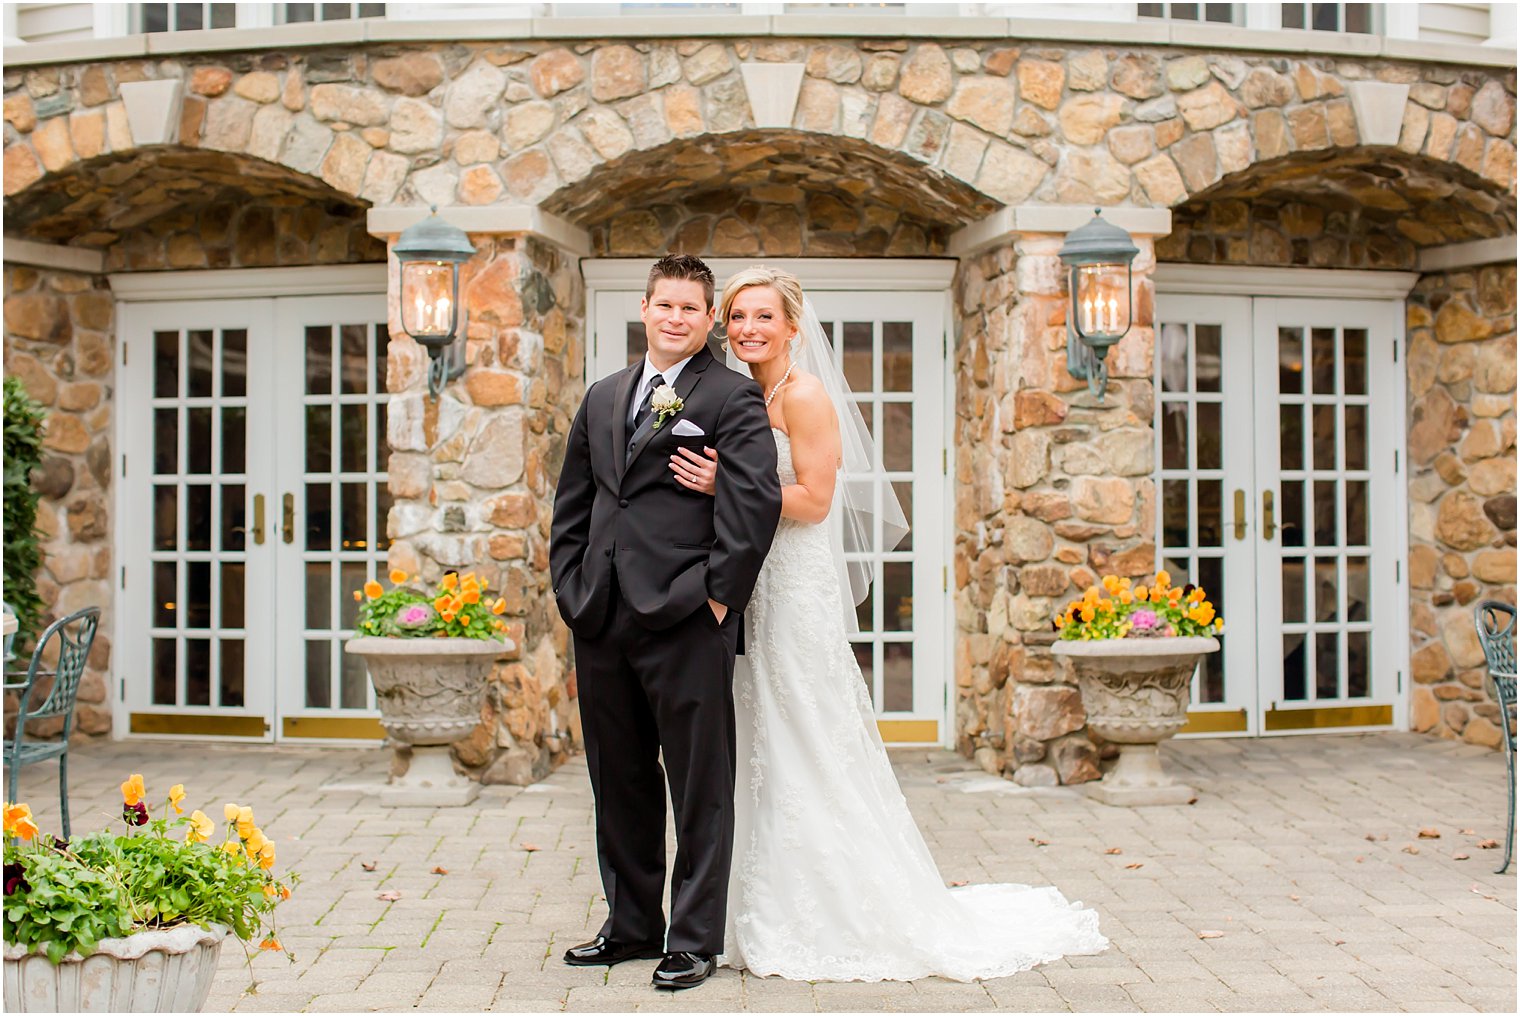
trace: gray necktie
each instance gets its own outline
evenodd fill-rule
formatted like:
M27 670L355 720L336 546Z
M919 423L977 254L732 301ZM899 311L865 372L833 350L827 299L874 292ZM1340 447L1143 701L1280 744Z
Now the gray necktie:
M633 433L637 433L652 413L652 399L654 391L665 383L662 375L656 374L651 380L644 398L635 413L632 422Z

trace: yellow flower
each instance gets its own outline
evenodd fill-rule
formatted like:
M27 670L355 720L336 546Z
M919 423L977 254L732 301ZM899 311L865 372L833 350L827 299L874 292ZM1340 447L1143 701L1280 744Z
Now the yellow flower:
M479 588L483 593L488 587L488 580L482 577L479 581Z
M259 864L262 869L267 871L272 869L275 863L276 851L273 843L266 842L261 849L259 853Z
M141 802L145 796L145 788L142 774L133 774L129 779L121 784L121 790L125 805L134 806Z
M398 569L392 569L389 575L390 582L394 585L399 585L403 583L407 580L408 576L405 571Z
M240 806L234 803L228 803L224 805L224 817L226 821L232 822L237 820L240 810Z
M362 601L363 595L360 590L354 590L353 595L354 600L358 602Z
M1195 603L1202 602L1205 598L1205 591L1200 587L1195 587L1190 594L1188 594L1190 600Z
M24 841L30 841L38 834L38 828L35 823L29 805L24 803L12 804L7 801L4 805L4 835L9 836L15 836Z
M242 854L242 849L241 844L237 841L229 839L222 844L221 848L224 853L240 858Z
M1117 577L1113 575L1107 575L1102 578L1102 585L1105 590L1112 594L1117 592L1119 588L1119 582Z
M1129 590L1125 589L1120 592L1119 597L1121 603L1125 605L1131 605L1134 601L1134 594Z
M370 599L378 599L383 593L383 589L378 582L371 580L364 585L363 590L366 596Z
M1214 624L1216 632L1222 632L1224 625L1223 618L1216 618Z
M249 838L256 829L254 822L253 810L249 807L244 807L239 809L236 819L237 830L240 837L245 840Z
M1113 612L1113 600L1106 598L1104 598L1099 601L1098 608L1104 612Z
M191 843L202 843L208 841L215 829L215 823L200 810L196 810L191 813L190 820L190 827L187 833L187 841Z
M491 612L496 615L500 615L504 613L506 608L505 602L503 598L498 598L491 606Z
M1088 588L1084 594L1083 599L1084 603L1091 604L1096 604L1100 597L1100 594L1097 587L1093 586Z
M1150 594L1150 590L1145 585L1136 587L1134 594L1135 598L1142 602L1148 601Z
M1090 605L1084 604L1081 609L1080 614L1083 621L1089 622L1093 620L1095 616L1095 609Z
M500 620L496 620L493 624L494 628L499 631L504 631L506 628L506 623Z
M250 857L257 855L264 845L268 842L266 838L258 828L254 828L245 839L245 847Z
M176 814L184 814L181 805L186 795L183 784L177 784L171 787L168 797L170 803Z
M1167 571L1162 570L1157 572L1154 583L1158 590L1166 590L1171 584L1171 577Z

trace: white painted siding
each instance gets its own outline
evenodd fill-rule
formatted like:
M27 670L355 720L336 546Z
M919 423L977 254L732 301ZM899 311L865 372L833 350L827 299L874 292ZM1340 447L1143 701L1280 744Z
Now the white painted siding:
M1422 41L1446 43L1481 44L1488 40L1490 32L1489 3L1420 3L1418 39Z
M21 40L27 42L58 42L93 38L93 5L88 3L22 3L16 5L16 33Z

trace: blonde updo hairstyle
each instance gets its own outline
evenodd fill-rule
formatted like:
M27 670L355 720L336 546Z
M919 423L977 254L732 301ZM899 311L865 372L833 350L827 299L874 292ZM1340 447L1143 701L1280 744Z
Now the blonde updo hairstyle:
M725 285L720 302L720 318L725 335L733 302L743 290L755 287L770 287L779 295L782 305L781 310L789 325L798 333L795 340L800 343L802 338L800 332L802 324L804 293L799 279L789 272L757 264L737 273Z

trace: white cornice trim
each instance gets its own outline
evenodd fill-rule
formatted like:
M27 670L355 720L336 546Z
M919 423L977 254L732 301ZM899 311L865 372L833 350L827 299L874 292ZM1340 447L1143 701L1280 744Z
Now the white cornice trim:
M1424 273L1466 268L1501 262L1512 262L1517 260L1517 236L1511 235L1500 237L1483 239L1423 249L1418 253L1417 270Z
M496 206L451 206L439 209L438 214L444 220L468 233L479 234L529 234L540 238L580 258L591 254L590 236L587 232L559 217L531 205L500 205ZM377 237L394 236L428 216L429 209L418 206L380 206L367 210L367 231Z
M1155 268L1153 279L1157 293L1279 297L1301 297L1343 299L1404 299L1419 279L1419 273L1412 272L1276 267L1196 265L1176 263L1159 263Z
M1013 236L1025 234L1064 234L1092 220L1095 206L1088 204L1026 205L1004 207L986 218L964 227L950 236L948 252L957 257L964 257ZM1134 235L1154 237L1167 235L1172 231L1171 212L1168 208L1148 208L1129 206L1102 207L1103 217Z
M958 262L951 259L829 259L752 257L748 258L704 258L720 286L733 274L758 263L788 271L797 276L809 291L849 290L938 292L949 289ZM648 258L588 259L581 262L584 280L590 290L644 290L652 260Z
M387 266L384 262L351 265L114 273L108 276L114 296L122 302L167 301L293 296L357 294L385 294L387 290Z
M7 237L3 239L3 262L92 274L103 274L105 266L105 255L102 251L86 248L49 244L17 238Z
M1059 18L880 16L816 14L683 16L633 16L458 20L364 19L259 27L132 35L116 38L6 45L2 55L6 66L30 66L201 52L242 51L417 41L502 41L736 37L976 39L1028 42L1046 41L1134 47L1167 46L1216 52L1244 51L1392 59L1470 67L1516 67L1516 49L1512 46L1459 44L1331 32L1262 29L1185 22L1069 21Z

